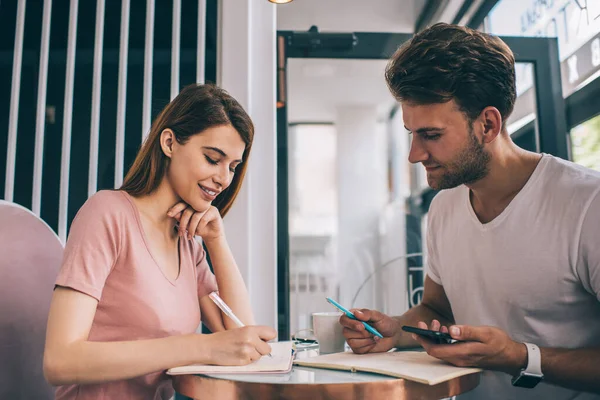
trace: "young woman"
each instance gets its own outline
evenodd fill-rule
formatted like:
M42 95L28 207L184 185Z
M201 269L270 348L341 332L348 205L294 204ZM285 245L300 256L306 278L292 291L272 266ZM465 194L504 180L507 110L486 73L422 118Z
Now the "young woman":
M225 239L222 218L230 208L241 186L253 137L253 124L239 103L223 90L211 85L191 85L186 88L158 115L120 190L99 192L90 198L79 211L72 224L50 309L44 358L44 373L49 383L57 386L56 399L169 399L173 393L171 382L164 371L171 367L195 363L230 365L248 364L271 351L267 341L276 337L273 328L254 326L247 290ZM239 328L213 304L207 295L218 289L222 298L248 327ZM210 271L203 248L193 237L200 236L208 251L215 272ZM205 335L195 333L201 320L214 334Z

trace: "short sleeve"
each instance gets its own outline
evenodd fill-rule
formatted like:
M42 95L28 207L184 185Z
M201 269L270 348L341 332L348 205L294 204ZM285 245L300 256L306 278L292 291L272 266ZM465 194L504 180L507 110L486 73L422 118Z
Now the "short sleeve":
M442 286L442 281L439 273L439 269L437 247L435 246L436 218L436 204L438 200L435 196L432 201L428 215L426 236L427 254L427 276L437 284Z
M597 190L584 215L579 242L579 254L577 262L577 270L579 278L585 290L592 294L600 301L600 244L599 240L600 236L600 190Z
M63 262L55 285L71 288L91 296L100 301L106 280L118 257L121 243L119 221L119 207L115 207L115 203L120 200L116 197L121 195L117 192L99 192L90 198L78 212L72 223L64 253Z
M206 255L206 252L203 247L201 242L196 242L196 261L197 281L198 297L199 299L213 292L218 290L216 279L210 268Z

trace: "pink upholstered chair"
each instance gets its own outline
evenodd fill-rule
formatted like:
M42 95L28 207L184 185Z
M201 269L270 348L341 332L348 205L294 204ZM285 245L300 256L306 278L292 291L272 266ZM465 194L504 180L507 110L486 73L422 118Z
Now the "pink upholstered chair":
M54 284L62 259L63 246L51 228L29 210L15 204L0 200L0 399L54 399L54 390L45 380L43 374L43 355L47 320Z

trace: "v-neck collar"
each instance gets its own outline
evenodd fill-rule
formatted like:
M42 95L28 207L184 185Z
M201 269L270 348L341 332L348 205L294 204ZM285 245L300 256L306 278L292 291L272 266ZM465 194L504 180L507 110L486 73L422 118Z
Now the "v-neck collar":
M538 162L534 170L525 184L499 215L487 223L482 223L477 216L471 203L470 196L470 189L466 186L464 186L464 203L468 209L469 214L471 219L481 231L487 231L495 228L503 222L514 208L518 206L518 205L527 194L538 179L550 158L550 156L542 152L542 156Z
M168 282L174 286L176 286L177 282L182 274L182 253L181 248L182 244L181 237L178 237L178 242L177 246L178 250L178 272L177 276L174 280L168 277L164 270L160 265L154 256L149 245L146 234L143 228L141 221L141 216L138 208L131 197L127 192L120 190L125 196L131 205L133 209L139 231L147 251L154 262L155 266L157 267Z

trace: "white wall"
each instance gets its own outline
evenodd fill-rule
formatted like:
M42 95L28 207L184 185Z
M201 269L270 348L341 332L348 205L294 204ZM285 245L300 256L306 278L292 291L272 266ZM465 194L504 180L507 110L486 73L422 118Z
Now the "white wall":
M402 315L409 307L407 289L408 285L407 276L407 265L406 252L406 209L405 200L410 194L410 172L408 159L408 145L409 135L404 127L401 107L387 125L391 148L388 149L392 158L393 182L394 188L393 201L388 204L381 215L379 225L380 249L381 265L387 264L377 275L378 286L382 304L381 311L393 315Z
M311 59L293 58L288 60L288 121L292 123L303 122L332 122L336 119L337 106L344 105L378 104L378 116L387 116L395 101L387 87L384 75L387 60L330 59Z
M252 306L257 323L277 327L277 288L276 281L277 265L276 260L277 248L276 225L276 104L275 67L276 5L263 0L221 0L219 4L220 30L218 69L218 83L239 101L249 113L255 125L255 136L246 180L232 209L224 220L227 237L243 277L248 287Z
M379 250L378 223L379 217L387 201L387 176L386 169L387 155L385 130L383 125L377 121L376 106L345 106L338 109L336 124L338 136L338 261L337 273L340 280L340 302L350 306L375 307L379 304L367 303L351 304L352 299L361 282L380 264ZM373 298L373 281L361 291L360 299L367 301Z
M423 7L425 0L373 0L369 1L361 0L296 0L291 3L278 7L277 26L279 30L293 30L304 31L309 29L311 25L317 25L320 31L336 31L355 32L362 31L385 32L413 32L415 23L420 11Z

